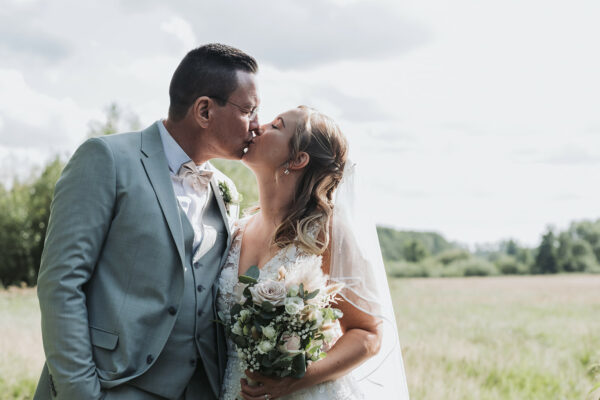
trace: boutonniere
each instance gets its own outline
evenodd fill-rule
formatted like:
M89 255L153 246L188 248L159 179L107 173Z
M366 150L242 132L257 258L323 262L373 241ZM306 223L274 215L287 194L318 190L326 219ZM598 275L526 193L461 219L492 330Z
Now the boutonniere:
M241 193L240 195L235 188L231 189L229 185L226 181L219 181L218 185L220 193L225 205L226 210L228 215L231 216L231 212L232 206L238 207L242 199Z

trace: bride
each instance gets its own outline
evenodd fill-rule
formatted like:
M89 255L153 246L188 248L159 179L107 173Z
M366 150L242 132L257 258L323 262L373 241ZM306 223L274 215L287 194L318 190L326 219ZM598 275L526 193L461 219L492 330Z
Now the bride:
M322 268L331 281L345 283L336 305L343 313L336 330L336 340L324 359L309 365L303 378L273 378L242 370L233 342L228 341L228 361L220 398L226 400L241 398L248 400L285 399L409 399L391 301L374 227L359 223L369 210L357 208L356 194L353 188L354 167L347 160L348 144L339 128L329 117L301 105L276 117L274 121L261 127L242 160L255 174L258 182L260 207L258 212L237 222L232 245L219 279L218 310L227 313L238 299L238 277L255 264L260 268L260 279L276 279L280 265L291 265L300 258L322 256ZM248 377L259 383L249 386Z

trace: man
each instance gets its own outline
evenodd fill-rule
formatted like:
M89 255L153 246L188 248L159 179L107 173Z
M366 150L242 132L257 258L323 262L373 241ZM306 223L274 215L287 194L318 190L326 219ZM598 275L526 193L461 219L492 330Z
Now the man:
M233 183L206 162L212 158L240 159L258 127L257 110L259 103L255 81L256 61L241 51L221 44L210 44L188 52L174 73L169 90L170 104L168 119L157 122L143 131L91 139L85 142L71 158L56 186L38 282L46 363L34 399L140 399L214 399L218 397L226 360L224 333L214 322L215 281L230 242L228 213L232 207L225 203L221 192L234 191Z

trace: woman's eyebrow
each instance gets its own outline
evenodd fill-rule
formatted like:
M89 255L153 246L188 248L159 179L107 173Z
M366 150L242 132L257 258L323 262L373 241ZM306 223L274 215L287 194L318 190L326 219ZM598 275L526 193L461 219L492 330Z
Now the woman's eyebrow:
M282 117L278 117L279 120L281 120L281 122L284 128L285 128L285 123Z

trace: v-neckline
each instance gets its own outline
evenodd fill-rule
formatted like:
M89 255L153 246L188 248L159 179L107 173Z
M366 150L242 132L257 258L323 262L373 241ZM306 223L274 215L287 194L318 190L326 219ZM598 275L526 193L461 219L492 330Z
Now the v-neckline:
M251 220L257 214L254 214L248 218L245 222L239 234L240 235L239 240L239 249L237 263L237 272L238 278L240 275L240 268L241 254L243 247L243 239L247 226ZM262 267L258 267L261 272L277 257L285 250L286 250L288 246L280 249L269 259L264 263ZM249 266L244 272L245 273L248 269L253 266Z

